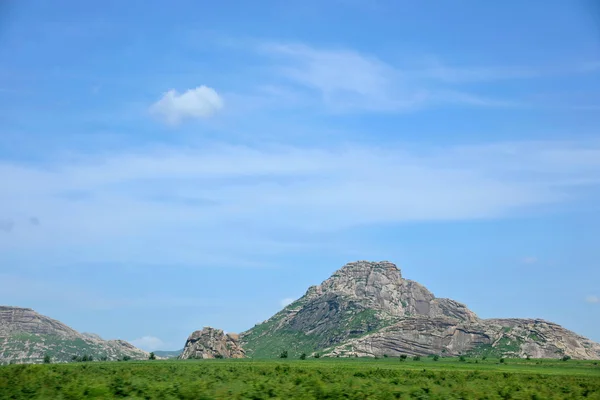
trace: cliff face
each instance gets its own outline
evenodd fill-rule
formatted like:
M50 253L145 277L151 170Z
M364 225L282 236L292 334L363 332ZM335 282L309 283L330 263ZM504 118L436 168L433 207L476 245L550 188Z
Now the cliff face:
M232 333L226 334L221 330L208 327L203 328L205 329L193 332L187 340L184 348L179 358L183 359L196 358L208 359L217 358L245 358L245 352L238 343L238 335Z
M0 306L0 365L12 362L19 363L31 363L42 362L45 355L49 355L54 362L63 362L70 361L73 356L91 355L96 359L116 360L124 356L128 356L134 359L144 359L148 357L147 353L122 340L103 340L98 335L80 333L60 322L40 314L27 308Z
M425 355L432 354L448 355L469 354L546 357L570 356L574 358L600 358L600 346L555 324L539 320L502 319L481 320L464 305L453 300L437 298L421 284L403 278L399 269L390 262L375 262L360 261L346 264L320 285L310 287L305 295L266 321L241 334L241 342L250 357L275 357L285 349L293 356L302 353L322 352L327 356Z

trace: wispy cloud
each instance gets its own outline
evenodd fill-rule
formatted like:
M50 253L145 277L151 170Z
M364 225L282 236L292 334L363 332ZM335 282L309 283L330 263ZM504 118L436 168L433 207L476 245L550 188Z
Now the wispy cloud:
M599 297L595 295L590 295L586 297L586 302L593 304L600 303L600 297Z
M278 73L291 81L320 93L326 105L336 110L349 109L360 109L378 111L394 111L412 109L423 103L428 97L429 93L403 79L397 70L374 57L370 57L351 50L322 50L299 44L269 44L261 47L262 51L274 57L279 62L275 68Z
M208 118L223 108L224 104L223 100L215 90L206 86L200 86L193 89L190 89L179 95L176 90L171 90L164 94L161 99L151 106L150 111L164 118L167 123L175 125L180 123L183 119Z
M402 64L392 64L374 56L343 48L319 48L297 43L270 43L259 46L260 52L271 57L274 62L272 68L280 77L297 86L319 93L324 104L330 111L358 111L399 112L414 111L427 106L443 104L456 104L479 107L523 107L532 105L518 98L504 98L477 87L478 83L550 77L559 75L596 72L597 62L582 63L564 67L494 66L454 66L446 64L436 57L415 58Z
M242 260L250 254L298 250L297 243L306 246L313 232L330 232L367 224L495 218L536 210L541 205L557 205L577 199L577 187L596 187L600 182L600 148L598 143L523 142L490 145L447 147L427 150L349 146L324 149L270 145L250 147L217 145L198 147L162 147L134 153L111 154L61 163L48 167L5 162L0 164L0 175L12 177L0 189L4 215L36 215L45 223L30 230L14 230L0 242L0 253L27 252L44 249L48 255L64 262L110 261L145 263L195 264L220 254ZM85 191L86 197L72 198L64 194ZM286 232L286 242L281 239L280 232ZM234 241L236 252L229 251Z

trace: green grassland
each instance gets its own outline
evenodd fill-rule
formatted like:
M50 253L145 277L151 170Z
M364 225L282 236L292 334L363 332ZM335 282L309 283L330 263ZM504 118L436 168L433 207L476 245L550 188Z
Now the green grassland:
M509 359L502 363L497 359L468 358L464 361L442 357L438 362L429 357L416 361L409 358L403 362L397 358L367 359L321 359L300 360L214 360L102 362L38 365L12 365L0 367L0 399L80 399L91 398L104 399L117 398L140 399L415 399L600 399L600 365L591 361L529 360Z

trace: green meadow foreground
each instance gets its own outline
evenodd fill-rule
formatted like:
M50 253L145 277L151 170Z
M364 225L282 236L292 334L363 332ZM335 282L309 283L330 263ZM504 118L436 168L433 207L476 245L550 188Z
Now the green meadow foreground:
M218 360L98 362L40 365L12 365L0 367L0 399L69 399L92 398L169 399L436 399L600 399L600 366L597 362L569 360L508 360L500 364L497 359L475 360L442 359L435 361L429 358L418 361L410 359L403 361L397 358L371 359L321 359L304 360Z

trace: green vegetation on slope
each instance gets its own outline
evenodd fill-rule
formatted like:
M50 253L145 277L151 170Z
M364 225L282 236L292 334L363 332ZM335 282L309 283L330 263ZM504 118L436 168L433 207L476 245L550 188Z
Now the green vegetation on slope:
M111 359L119 358L127 354L116 349L97 344L92 341L88 342L79 338L69 339L63 337L52 335L41 335L26 333L19 333L11 336L2 344L2 351L0 354L0 364L4 358L4 363L9 363L9 359L17 363L31 363L42 362L46 356L49 356L52 362L64 362L71 361L73 356L93 355L94 359L101 359L105 357Z
M491 344L487 344L479 345L467 353L472 356L501 357L504 355L518 355L522 344L523 344L523 340L519 338L512 338L504 336L505 337L500 338L497 343L493 346Z
M268 320L255 326L244 334L243 341L243 346L248 357L260 359L269 358L278 358L282 350L287 350L292 358L296 358L305 353L309 355L314 352L320 351L350 339L360 337L378 330L396 321L390 318L385 319L380 316L378 311L361 307L349 301L348 306L344 311L343 315L337 315L328 322L327 326L321 325L319 321L305 327L304 330L292 329L289 321L282 323L290 311L306 304L303 298L291 304ZM307 335L304 331L311 332Z
M283 330L279 330L269 335L268 340L264 339L253 342L251 336L247 337L252 344L252 351L246 354L253 358L263 359L268 358L278 358L282 351L288 351L291 357L296 357L303 353L310 354L318 350L319 338L313 335L307 335L299 331Z

